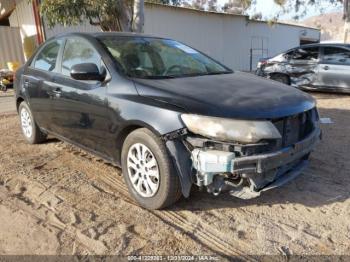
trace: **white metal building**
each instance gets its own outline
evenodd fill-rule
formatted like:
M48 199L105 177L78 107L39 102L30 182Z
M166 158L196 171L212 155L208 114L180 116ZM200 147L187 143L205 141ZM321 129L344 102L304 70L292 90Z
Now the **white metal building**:
M304 43L319 42L320 38L320 31L319 29L279 23L270 26L267 22L250 20L248 16L201 11L187 8L161 5L147 3L145 7L145 20L144 33L153 35L172 38L180 41L208 54L233 69L244 70L254 69L259 58L275 55L280 52ZM15 27L19 27L23 39L24 36L39 35L37 41L40 42L40 38L48 38L59 33L76 31L85 32L94 32L101 30L97 27L93 27L87 23L79 26L70 27L56 26L50 29L41 18L38 22L37 14L33 13L37 8L31 6L27 0L16 0L17 5L9 18L10 26ZM37 4L38 0L33 0Z

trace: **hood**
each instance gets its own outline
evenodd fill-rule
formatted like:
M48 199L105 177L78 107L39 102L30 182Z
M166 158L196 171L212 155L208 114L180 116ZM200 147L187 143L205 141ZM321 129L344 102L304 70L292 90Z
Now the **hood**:
M243 119L273 119L293 115L310 109L315 106L315 101L311 96L290 86L285 85L250 74L241 72L237 72L230 74L213 75L168 79L134 79L136 87L140 95L162 101L180 107L185 111L189 113L210 116Z

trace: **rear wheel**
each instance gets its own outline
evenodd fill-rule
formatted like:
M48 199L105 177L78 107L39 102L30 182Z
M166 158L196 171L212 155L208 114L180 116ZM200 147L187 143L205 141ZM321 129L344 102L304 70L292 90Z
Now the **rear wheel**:
M123 145L122 154L122 165L123 175L131 195L142 207L149 209L159 209L167 207L177 201L181 195L180 186L180 182L178 176L174 173L173 168L163 141L148 129L142 128L131 133L126 139Z
M43 133L35 122L35 121L32 114L30 109L26 102L23 101L19 106L19 111L20 121L22 132L27 142L31 144L35 144L40 143L45 141L47 137L47 135Z
M284 84L288 85L290 84L289 77L287 75L279 74L273 74L275 75L271 75L270 78L272 80L283 83Z

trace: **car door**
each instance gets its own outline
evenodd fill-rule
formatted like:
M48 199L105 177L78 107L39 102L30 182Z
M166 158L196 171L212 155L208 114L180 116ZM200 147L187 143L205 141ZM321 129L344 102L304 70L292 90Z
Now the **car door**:
M350 90L350 50L345 48L339 47L326 46L323 47L322 58L320 65L320 69L318 77L319 77L320 86L330 89L345 89Z
M95 81L80 81L73 79L70 75L70 71L73 65L84 63L94 63L100 68L104 67L102 59L100 55L88 41L79 37L71 37L66 40L60 63L60 71L54 77L55 90L59 91L59 95L54 102L54 108L55 112L53 121L55 133L71 141L100 153L105 154L107 141L106 140L108 129L108 121L106 111L106 107L107 103L106 94L107 83Z
M288 73L291 77L292 83L298 86L310 86L317 85L317 76L319 64L320 51L319 46L304 47L300 47L295 49L291 55L289 65L287 69Z
M31 110L38 125L45 129L50 130L52 125L52 117L53 113L52 100L55 94L52 79L53 75L57 70L58 57L64 40L56 39L45 44L34 58L26 70L22 78L22 80Z

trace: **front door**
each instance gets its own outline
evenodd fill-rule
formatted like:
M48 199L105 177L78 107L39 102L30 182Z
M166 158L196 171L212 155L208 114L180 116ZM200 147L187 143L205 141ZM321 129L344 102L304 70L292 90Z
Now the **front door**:
M61 65L61 72L56 74L53 81L56 89L59 93L59 97L54 100L54 132L63 137L71 141L79 144L102 154L106 154L107 141L106 140L108 129L108 120L106 112L107 101L106 96L107 83L95 81L79 81L71 78L70 73L71 67L77 64L84 63L93 63L101 67L103 62L98 52L84 39L78 37L67 39L63 53Z
M317 85L317 76L319 64L319 54L320 54L318 45L311 47L300 47L296 49L291 55L289 64L287 70L292 79L292 83L298 86L312 86Z
M54 40L49 42L40 50L27 69L22 78L22 83L26 91L31 110L36 121L39 126L50 131L53 122L51 121L53 113L52 100L54 95L54 88L52 80L53 75L57 70L57 62L59 53L62 46L63 40Z
M344 48L338 47L323 47L323 54L322 59L320 64L319 79L320 86L331 90L335 90L339 89L346 90L350 91L350 50Z

